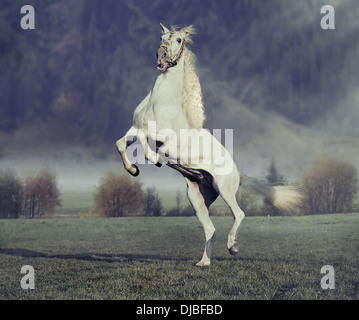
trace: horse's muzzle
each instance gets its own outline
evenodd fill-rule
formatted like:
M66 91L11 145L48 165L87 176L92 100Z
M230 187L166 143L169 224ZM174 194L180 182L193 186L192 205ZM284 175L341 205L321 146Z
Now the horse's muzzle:
M162 63L157 65L157 69L162 72L165 72L166 71L168 67L168 63L166 61L163 65Z
M162 72L164 72L166 71L168 67L168 63L167 58L168 60L168 55L167 48L161 46L158 50L156 55L157 61L157 69Z

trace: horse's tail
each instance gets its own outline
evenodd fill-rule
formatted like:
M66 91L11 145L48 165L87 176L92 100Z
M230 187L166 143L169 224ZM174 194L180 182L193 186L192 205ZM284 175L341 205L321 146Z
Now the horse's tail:
M300 208L305 198L304 194L300 188L295 186L273 186L269 184L254 178L246 176L240 173L241 183L244 187L247 187L256 192L262 195L271 202L274 206L283 211L286 211Z

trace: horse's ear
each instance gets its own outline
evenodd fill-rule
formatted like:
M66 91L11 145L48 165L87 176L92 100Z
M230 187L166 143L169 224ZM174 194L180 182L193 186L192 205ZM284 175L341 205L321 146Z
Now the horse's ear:
M160 23L162 34L164 34L168 32L170 32L169 28L168 30L164 25L161 24L163 23Z
M192 25L189 26L182 29L182 30L187 36L193 33L194 33L194 29Z
M189 26L184 28L180 31L184 33L184 41L188 44L192 44L192 40L190 36L190 35L195 33L195 31L192 25Z

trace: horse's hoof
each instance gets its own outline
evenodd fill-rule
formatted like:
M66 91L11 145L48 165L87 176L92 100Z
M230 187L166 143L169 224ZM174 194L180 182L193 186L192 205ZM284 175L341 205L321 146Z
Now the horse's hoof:
M133 172L130 172L131 175L135 177L139 175L140 171L138 167L134 165L131 166L135 169L135 170L134 174Z
M238 253L239 251L239 247L238 243L235 243L232 247L228 249L231 255L234 255Z
M198 267L205 267L210 265L210 261L206 261L202 260L195 265Z
M162 163L158 162L154 164L156 165L156 166L160 168L161 166L162 168Z

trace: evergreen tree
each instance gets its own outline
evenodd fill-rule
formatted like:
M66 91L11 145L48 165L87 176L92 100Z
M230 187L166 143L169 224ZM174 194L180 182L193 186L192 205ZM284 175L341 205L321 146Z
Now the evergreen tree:
M146 210L145 215L148 216L159 216L162 214L163 210L162 204L160 200L157 192L155 187L153 185L152 187L148 187L146 190Z
M277 169L274 159L272 159L269 169L268 175L266 176L267 182L271 184L272 185L283 185L285 181L284 176L280 175ZM264 209L263 209L266 215L271 216L276 216L281 215L281 214L280 210L275 207L266 199L264 201Z
M274 160L272 160L269 169L268 174L266 177L267 182L268 182L273 185L283 185L285 181L284 177L281 175L280 175L278 171Z

